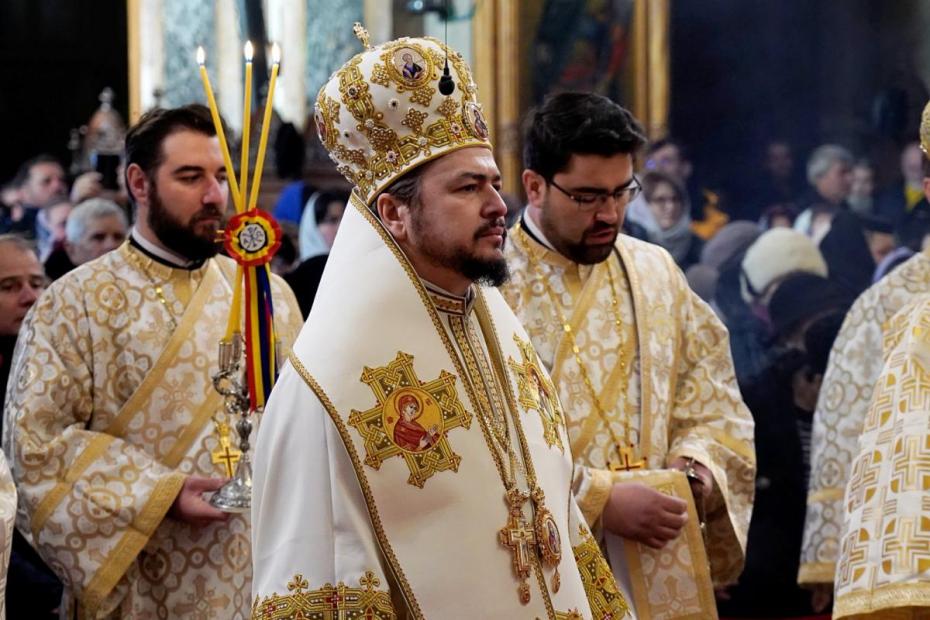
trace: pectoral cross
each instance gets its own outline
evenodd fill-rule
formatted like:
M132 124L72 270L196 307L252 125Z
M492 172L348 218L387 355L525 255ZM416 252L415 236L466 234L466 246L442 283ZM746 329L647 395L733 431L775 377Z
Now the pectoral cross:
M499 542L509 549L512 555L512 565L517 576L521 583L518 588L518 592L521 603L525 605L530 602L530 590L527 580L531 573L531 567L530 554L536 542L534 531L528 524L523 514L522 505L529 499L529 495L514 488L507 493L506 499L509 509L507 525L499 531Z
M227 477L232 478L235 472L235 467L241 457L241 451L231 447L229 432L229 426L226 424L218 424L217 431L219 435L219 448L211 453L211 462L215 464L222 464L226 470Z
M633 446L615 446L619 456L619 461L615 461L610 463L609 467L611 471L627 471L641 469L645 468L646 464L645 459L633 460L635 459Z

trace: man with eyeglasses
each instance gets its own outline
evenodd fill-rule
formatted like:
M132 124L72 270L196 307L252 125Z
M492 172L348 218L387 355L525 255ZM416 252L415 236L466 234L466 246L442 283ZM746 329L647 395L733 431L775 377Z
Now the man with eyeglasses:
M689 290L685 278L665 249L620 234L627 206L641 190L633 171L634 154L645 142L639 123L623 108L598 94L564 93L549 98L530 118L525 137L523 182L529 205L512 230L505 251L513 277L502 289L549 370L566 409L568 433L577 464L574 491L580 507L605 548L616 579L639 617L712 617L715 611L713 586L733 583L741 571L751 510L755 464L752 419L738 392L726 330L709 307Z

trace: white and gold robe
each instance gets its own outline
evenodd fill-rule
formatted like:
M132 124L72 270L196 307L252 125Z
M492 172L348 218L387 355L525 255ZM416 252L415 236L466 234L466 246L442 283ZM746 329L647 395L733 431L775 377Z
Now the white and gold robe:
M43 294L25 319L14 356L5 411L4 442L21 499L17 524L66 587L61 617L69 617L75 607L81 618L245 618L250 608L249 515L231 515L227 522L198 527L165 517L187 475L224 476L225 468L211 461L211 452L219 447L211 418L223 412L223 401L212 385L211 375L218 370L218 346L229 311L236 265L228 258L218 257L193 270L170 268L128 243L60 278ZM284 346L290 345L302 322L299 310L288 286L275 277L273 287L278 330Z
M885 364L876 383L851 466L850 476L844 499L844 515L836 573L834 618L921 619L930 615L930 480L930 293L904 308L889 321L884 342Z
M270 399L256 445L253 510L254 619L327 618L433 618L447 620L479 618L624 618L626 606L572 496L572 466L557 398L543 406L540 393L551 385L525 334L497 290L474 287L470 298L458 298L425 286L383 227L354 194L325 270L314 307ZM521 463L519 437L532 457L517 469L517 487L527 490L527 471L534 470L556 528L546 535L562 541L558 588L555 571L530 549L530 602L521 605L511 552L498 538L509 517L500 470L492 455L494 417L506 424ZM413 401L419 402L418 416L400 428L400 414ZM523 505L523 518L532 523L530 502Z
M690 520L681 536L660 551L605 533L600 533L617 580L640 616L658 619L707 617L716 612L712 584L733 584L742 568L754 488L755 459L752 419L737 390L726 330L711 310L689 287L668 253L657 246L620 235L613 255L597 265L578 265L532 238L520 223L511 230L506 253L513 277L502 289L553 378L562 402L566 402L571 449L580 466L575 495L588 521L596 531L613 482L632 479L689 501ZM628 421L639 458L646 458L644 470L612 472L608 467L618 457L611 434L604 425L578 367L573 350L543 280L547 280L571 328L591 382L619 440L625 440L624 419ZM691 457L709 468L714 478L713 494L707 504L707 552L702 543L689 487L681 474L665 470L676 457ZM617 307L624 330L618 334L608 269L617 288Z
M17 501L16 489L5 456L0 452L0 620L6 617L5 611L6 591L8 569L11 556L11 550L16 513Z
M930 253L924 251L914 256L864 292L854 303L846 317L832 349L814 416L811 446L811 472L798 581L802 585L833 584L843 518L843 497L853 459L876 381L882 368L882 348L883 332L889 319L921 294L930 293Z

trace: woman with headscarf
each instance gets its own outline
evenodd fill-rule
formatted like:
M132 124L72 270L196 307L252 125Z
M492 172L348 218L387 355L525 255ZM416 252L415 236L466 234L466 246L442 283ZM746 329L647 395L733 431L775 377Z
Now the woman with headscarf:
M691 229L690 205L687 194L683 186L671 176L659 171L649 171L641 179L643 190L643 200L631 205L630 218L645 228L649 241L666 249L681 268L685 269L698 262L703 242Z
M305 319L310 311L321 279L329 252L332 246L349 198L348 192L343 191L315 192L307 202L302 214L299 236L299 245L301 264L284 277L293 290Z

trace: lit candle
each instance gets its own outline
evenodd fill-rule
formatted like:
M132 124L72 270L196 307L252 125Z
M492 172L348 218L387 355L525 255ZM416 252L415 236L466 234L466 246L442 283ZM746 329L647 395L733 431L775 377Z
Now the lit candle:
M224 160L230 192L236 211L242 211L242 201L244 197L240 195L239 188L236 180L235 173L223 126L205 65L205 52L203 48L198 46L196 56L204 89Z
M274 91L280 63L280 47L275 43L272 47L272 67L267 95L256 163L248 205L249 210L256 208L267 144L273 107Z
M240 184L243 200L248 197L249 144L250 136L251 101L253 47L249 40L244 45L245 70L242 146L240 175Z

